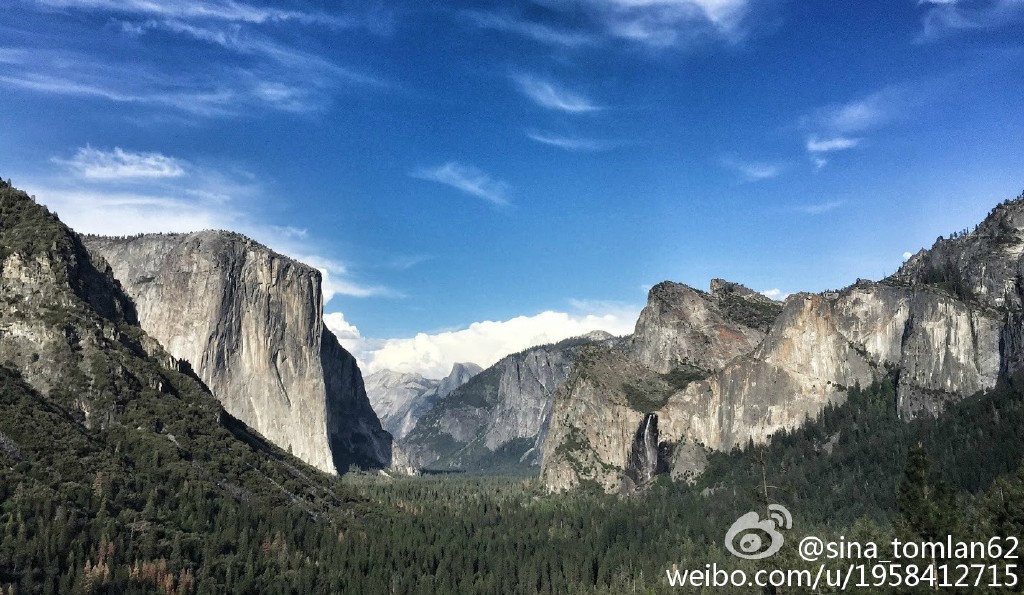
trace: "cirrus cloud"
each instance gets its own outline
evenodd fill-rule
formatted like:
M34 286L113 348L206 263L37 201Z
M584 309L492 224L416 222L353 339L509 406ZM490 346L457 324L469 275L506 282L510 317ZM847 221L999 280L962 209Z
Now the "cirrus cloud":
M615 144L611 142L599 140L568 136L533 130L527 130L526 135L529 139L542 144L573 152L597 152L606 151L615 148Z
M539 106L548 109L577 114L598 111L602 108L587 98L575 92L570 91L555 83L529 74L517 74L512 77L520 92Z
M494 179L476 167L455 162L449 162L440 166L429 168L418 168L409 175L413 177L450 186L470 195L480 198L499 206L509 205L505 195L508 189L508 184Z
M839 136L831 138L824 139L813 136L807 139L806 148L810 153L820 153L837 151L849 149L856 147L860 142L860 138L852 138Z
M130 152L117 147L110 151L102 151L88 146L77 149L74 156L67 160L55 159L56 163L62 163L87 180L116 180L146 178L176 178L185 174L184 163L179 160L154 152L142 153Z

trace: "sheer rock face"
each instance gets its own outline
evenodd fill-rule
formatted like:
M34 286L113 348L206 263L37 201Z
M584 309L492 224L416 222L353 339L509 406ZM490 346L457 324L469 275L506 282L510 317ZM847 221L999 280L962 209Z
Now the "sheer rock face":
M1001 370L1021 367L1024 339L1020 315L998 311L1020 299L1009 289L999 300L964 300L944 286L916 279L911 271L903 271L895 278L879 283L860 281L840 292L791 295L756 346L749 346L756 335L739 331L715 315L721 311L706 295L673 283L657 285L639 322L630 350L581 365L555 404L551 436L546 447L542 476L549 488L560 490L590 479L612 491L629 465L628 445L645 413L623 398L616 384L631 383L658 392L652 374L665 372L674 362L702 363L713 373L671 392L657 410L659 440L723 450L765 440L777 430L795 428L833 402L845 401L845 389L858 383L864 386L889 374L896 374L899 413L906 418L939 412L946 403L994 386ZM1020 252L1007 241L994 241L1014 264L964 265L964 275L977 295L991 295L1020 281L1008 282L1003 277L1016 270ZM700 471L701 459L690 446L678 450L669 465L677 477ZM625 424L631 433L605 437L616 422ZM595 371L602 366L610 370L599 383ZM931 258L926 253L916 257L918 264ZM1016 217L1003 213L1002 221L1017 221Z
M428 379L419 374L395 372L391 370L381 370L365 377L365 386L368 398L383 427L392 434L395 440L400 440L414 427L416 419L431 408L437 402L429 403L433 399L422 398L436 389L439 382L435 379Z
M673 282L662 282L650 290L647 305L641 313L633 336L619 348L587 351L579 360L570 380L557 395L553 408L551 428L544 449L541 475L550 489L563 490L585 481L594 481L610 492L623 486L623 471L630 469L629 460L632 444L646 415L655 412L659 395L666 397L673 392L669 373L682 367L697 368L709 373L721 370L732 362L755 349L765 335L762 331L740 321L756 321L757 326L764 326L764 320L773 320L780 310L780 305L740 285L715 279L710 294ZM703 460L689 448L669 457L668 465L678 477L699 470L686 468L688 462ZM667 432L659 426L659 440L680 440L679 429L670 424ZM636 478L626 477L635 486Z
M725 449L765 440L771 433L800 425L808 416L813 417L828 403L845 400L845 387L869 384L891 370L898 370L899 412L906 418L940 411L944 403L995 385L999 369L1000 319L948 297L923 289L919 291L873 283L859 283L836 295L798 295L790 297L775 327L756 351L731 363L718 373L671 396L661 413L661 432L666 439L690 438L713 449Z
M366 390L369 400L384 426L398 441L402 441L415 426L416 422L441 400L463 385L482 370L474 363L456 363L449 375L440 380L425 378L417 373L401 373L388 370L382 370L369 375L365 378Z
M657 376L654 372L629 358L623 350L603 349L588 349L581 353L576 368L555 396L549 432L544 446L541 475L549 489L560 491L573 487L584 481L594 481L609 493L620 488L635 437L646 414L630 406L623 378L639 379Z
M301 459L325 471L345 471L350 463L372 467L388 466L391 461L391 438L381 427L366 398L359 370L353 357L340 346L332 333L323 324L319 271L278 254L241 235L225 232L203 232L188 234L145 235L126 239L88 237L84 240L90 251L103 257L135 304L140 325L175 357L188 361L229 413Z
M1008 377L1019 374L1024 370L1024 195L1014 200L1005 202L995 207L984 221L969 233L965 231L946 238L940 237L930 249L922 250L910 258L888 281L897 284L914 287L929 286L976 307L992 309L1005 318L1001 333L1002 345L1000 373Z

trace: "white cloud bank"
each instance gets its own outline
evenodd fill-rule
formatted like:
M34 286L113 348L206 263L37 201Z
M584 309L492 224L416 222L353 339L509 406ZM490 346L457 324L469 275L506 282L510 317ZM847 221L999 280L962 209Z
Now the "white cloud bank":
M532 316L520 316L508 320L475 322L465 329L432 334L420 333L414 337L379 340L362 338L355 326L347 322L341 313L325 314L325 324L337 334L342 345L356 356L364 375L385 369L403 372L415 372L431 378L441 378L449 373L453 364L460 362L472 362L486 368L507 355L538 345L552 343L600 329L618 336L632 333L640 310L639 306L575 301L570 303L578 313L548 311Z

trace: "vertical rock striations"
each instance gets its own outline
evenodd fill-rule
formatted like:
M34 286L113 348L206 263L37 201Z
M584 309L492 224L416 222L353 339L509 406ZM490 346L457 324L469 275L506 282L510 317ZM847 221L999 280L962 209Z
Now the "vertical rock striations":
M161 234L122 238L86 237L87 248L107 261L137 309L139 324L175 357L189 361L227 411L301 459L325 471L345 471L349 464L378 467L390 465L391 440L370 408L355 359L342 348L323 322L320 273L236 233L210 231L187 234Z

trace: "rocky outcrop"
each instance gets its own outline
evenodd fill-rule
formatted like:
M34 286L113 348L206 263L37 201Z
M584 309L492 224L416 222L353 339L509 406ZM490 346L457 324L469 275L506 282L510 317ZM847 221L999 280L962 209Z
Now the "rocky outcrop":
M675 476L685 477L699 471L703 462L697 446L721 450L762 442L778 430L795 428L830 404L844 401L847 387L890 377L897 385L897 411L905 418L939 412L946 403L994 386L1000 375L1020 371L1024 361L1021 303L1021 255L1024 250L1024 200L1000 206L975 232L939 241L934 249L914 256L896 275L882 282L859 281L842 291L789 296L779 313L743 288L715 279L710 295L671 282L656 285L637 325L637 331L617 366L622 372L595 385L586 364L577 369L580 378L556 399L552 435L545 451L542 478L551 489L564 489L590 479L612 491L623 477L635 484L645 481L629 448L643 427L634 425L633 434L603 430L613 417L635 425L656 412L658 441L687 446L674 449L667 464ZM666 392L651 377L652 372L671 383L671 368L681 365L699 366L710 373ZM641 395L627 400L614 391L618 381Z
M237 233L209 231L189 234L160 234L123 238L86 237L85 242L91 252L105 259L134 303L141 326L177 358L188 361L229 413L303 460L323 470L344 472L351 465L386 468L391 462L391 437L381 427L366 397L357 363L323 324L320 272L279 254Z
M129 406L128 398L144 391L159 394L169 389L159 370L141 369L140 361L148 357L156 358L169 369L177 369L177 363L160 349L159 344L137 329L134 306L118 287L109 269L102 261L94 262L77 236L56 217L25 194L0 180L0 360L5 368L17 371L32 388L62 407L86 429L105 428L117 423Z
M557 344L536 347L506 357L481 373L443 399L419 421L403 442L403 446L417 466L447 469L487 469L528 468L537 466L547 431L554 392L567 380L580 350L588 345L619 341L605 333L563 341Z
M888 281L913 286L927 285L966 301L979 303L992 308L1003 308L1016 311L1024 307L1024 296L1020 283L1024 262L1024 195L1015 200L1004 202L994 208L985 219L970 232L966 230L952 234L949 238L939 237L931 249L918 251Z
M549 433L544 444L541 474L546 485L551 489L564 490L584 482L595 482L607 491L619 490L635 437L645 416L644 403L630 400L636 397L658 392L667 393L671 388L658 374L630 358L624 349L592 348L581 351L571 376L555 395ZM643 395L629 389L634 387L645 387Z
M918 290L861 282L835 295L792 295L775 327L756 351L731 363L720 372L671 396L660 412L662 435L669 440L687 437L711 448L725 450L751 442L762 442L775 431L793 428L814 416L828 403L844 401L846 388L858 383L864 386L887 375L895 375L899 402L895 405L905 418L939 411L945 403L993 386L998 378L1000 322L991 312L975 309L948 297L924 289Z
M652 413L660 416L669 396L722 369L738 358L752 351L764 337L764 332L745 323L761 326L777 317L782 306L742 286L716 279L709 294L678 283L663 282L650 289L647 307L640 314L633 336L619 346L584 352L569 381L557 395L553 407L551 430L543 450L542 478L550 488L560 490L591 480L609 491L641 487L649 481L651 469L672 470L675 476L684 477L702 468L702 457L693 448L680 449L677 457L669 445L661 445L666 433L649 421ZM662 462L643 471L630 462L637 434L650 435L651 428L657 435ZM671 440L681 442L678 432L672 433Z
M739 306L745 297L734 289L740 286L717 280L713 288L719 290L709 295L679 283L662 282L652 288L649 293L647 306L642 310L630 342L630 353L635 360L651 369L661 373L667 373L681 365L688 365L707 370L716 370L732 359L753 349L765 335L761 330L747 326L727 317L727 312L720 307L720 301Z
M365 379L366 392L370 402L385 428L393 435L396 440L402 441L415 426L416 422L441 400L463 385L482 370L478 365L470 363L455 363L449 375L440 380L428 379L416 373L401 373L388 370L382 370L369 375Z

